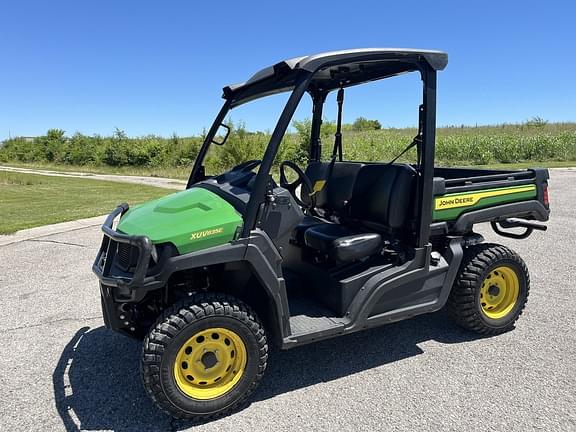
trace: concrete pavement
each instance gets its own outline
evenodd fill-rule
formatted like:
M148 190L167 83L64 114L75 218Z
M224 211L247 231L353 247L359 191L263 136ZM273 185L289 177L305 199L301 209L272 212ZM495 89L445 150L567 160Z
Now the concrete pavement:
M60 177L84 178L88 179L121 182L146 185L181 190L186 185L186 181L182 180L168 178L143 176L117 175L67 171L55 171L43 169L16 167L0 165L0 171L24 173Z
M378 431L450 430L483 431L576 431L576 290L576 252L576 170L553 170L550 186L553 213L547 233L535 232L529 239L521 241L499 238L486 227L480 229L487 239L511 246L523 256L531 272L532 288L529 303L515 331L496 337L481 339L454 326L441 312L272 355L266 375L250 406L228 417L196 427L170 419L156 409L144 393L138 373L139 343L104 329L101 317L97 281L89 270L102 237L97 225L0 245L0 331L3 349L0 358L0 431L89 430L144 431L196 430L201 431Z

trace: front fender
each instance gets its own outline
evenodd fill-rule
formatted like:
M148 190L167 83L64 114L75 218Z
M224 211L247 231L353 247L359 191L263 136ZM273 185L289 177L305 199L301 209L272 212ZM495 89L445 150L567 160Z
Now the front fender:
M261 230L257 229L251 232L249 237L231 242L227 244L169 258L157 278L166 283L172 274L179 271L235 262L246 262L266 292L275 309L276 330L282 338L290 335L289 311L285 285L281 267L282 259L274 245L266 233Z

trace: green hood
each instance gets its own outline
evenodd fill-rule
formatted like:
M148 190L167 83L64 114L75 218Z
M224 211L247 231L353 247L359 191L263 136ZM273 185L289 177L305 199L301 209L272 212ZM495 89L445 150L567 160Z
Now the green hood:
M153 201L148 202L130 209L121 219L118 225L118 230L128 235L147 235L154 244L168 242L173 243L181 254L227 243L233 239L237 229L242 223L242 216L226 201L215 194L203 188L193 188L169 195Z

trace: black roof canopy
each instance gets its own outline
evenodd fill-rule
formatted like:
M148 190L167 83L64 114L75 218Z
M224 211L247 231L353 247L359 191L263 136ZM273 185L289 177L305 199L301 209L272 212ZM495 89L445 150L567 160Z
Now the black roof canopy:
M369 81L386 78L408 72L417 71L424 63L435 70L443 70L447 64L448 58L446 53L439 51L411 49L377 48L367 48L328 52L285 60L263 69L255 74L245 82L225 87L223 97L232 100L232 106L236 106L254 99L268 95L287 91L293 88L299 76L303 73L315 73L309 88L324 91L330 91L340 87L347 87Z

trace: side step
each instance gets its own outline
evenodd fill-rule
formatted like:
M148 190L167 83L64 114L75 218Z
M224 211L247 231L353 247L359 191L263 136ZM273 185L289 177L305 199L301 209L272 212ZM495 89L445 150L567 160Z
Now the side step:
M334 316L334 312L323 307L308 299L298 298L290 300L290 310L293 315L290 318L291 335L283 341L287 345L305 343L339 334L344 332L344 329L347 319Z
M299 315L297 316L290 317L290 325L292 332L292 337L298 339L304 336L308 336L312 334L322 334L325 332L331 333L340 328L344 329L344 324L340 318L322 317L316 317L304 315Z

